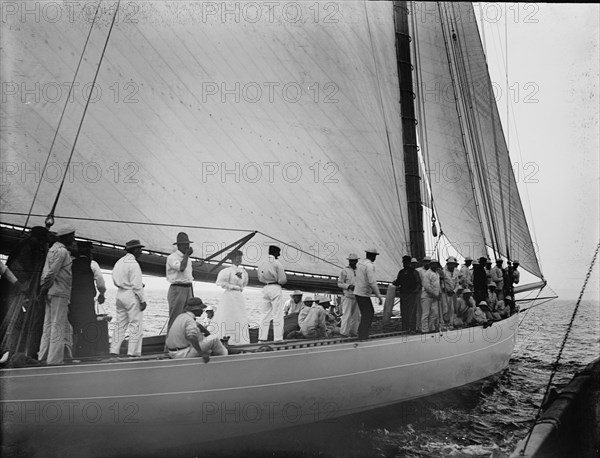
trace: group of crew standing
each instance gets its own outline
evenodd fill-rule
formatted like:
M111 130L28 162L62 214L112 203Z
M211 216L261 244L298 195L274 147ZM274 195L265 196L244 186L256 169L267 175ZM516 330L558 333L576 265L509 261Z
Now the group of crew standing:
M414 258L404 255L402 268L393 284L392 295L388 294L387 304L384 310L383 322L388 323L391 315L395 293L400 297L400 304L403 330L424 333L436 331L442 328L451 328L481 324L490 320L499 320L508 316L516 311L514 299L514 285L519 283L520 279L519 261L508 262L508 268L502 267L504 261L500 259L496 261L496 267L491 267L492 262L487 257L481 257L478 263L471 268L473 260L469 257L465 257L465 263L459 268L455 257L449 256L443 269L438 260L425 256L420 263Z
M106 288L99 265L92 259L92 242L75 242L75 228L63 225L53 233L42 227L33 228L28 238L21 242L9 257L7 266L0 265L3 282L9 284L2 291L2 350L24 351L27 355L50 364L61 364L67 358L105 354L119 355L122 343L128 333L127 356L142 356L143 313L146 308L141 268L138 262L144 245L138 240L129 240L125 246L126 254L115 263L111 277L116 288L116 321L109 350L106 321L111 319L96 308L95 301L101 306ZM445 328L466 326L503 318L516 311L513 288L519 281L518 261L508 262L508 268L502 268L503 260L497 260L494 268L485 256L471 269L472 259L468 257L459 269L455 257L449 257L443 269L437 260L425 257L419 262L409 256L403 256L403 267L388 290L382 324L389 324L395 297L400 297L401 325L404 331L426 333ZM337 285L344 292L336 312L327 296L308 297L303 301L301 292L296 290L284 304L283 287L288 280L279 258L282 249L271 244L267 257L257 267L258 280L264 284L258 335L258 342L280 342L289 337L319 338L337 335L367 340L374 315L372 295L382 304L383 299L376 280L374 262L379 254L376 248L366 249L364 260L353 252L347 257L348 265L340 272ZM227 345L250 344L250 324L242 291L248 284L248 274L242 266L243 254L239 249L228 254L231 265L219 271L216 282L224 291L213 315L200 298L193 296L192 242L186 233L180 231L174 244L178 248L166 259L166 279L170 284L167 296L169 311L165 348L173 358L227 354ZM206 311L204 325L194 320Z

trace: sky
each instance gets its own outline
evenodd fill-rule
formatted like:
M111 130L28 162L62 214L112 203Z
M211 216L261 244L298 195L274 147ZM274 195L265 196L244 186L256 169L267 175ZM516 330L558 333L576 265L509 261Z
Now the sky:
M563 299L577 299L599 238L600 177L599 154L599 61L600 10L598 4L490 4L482 3L485 41L491 78L501 89L496 95L505 133L508 138L510 154L531 232L538 245L542 271L551 288ZM598 299L599 270L597 264L584 297ZM507 95L510 95L509 121L507 125ZM479 4L475 4L476 17L480 16ZM510 90L506 89L506 67Z

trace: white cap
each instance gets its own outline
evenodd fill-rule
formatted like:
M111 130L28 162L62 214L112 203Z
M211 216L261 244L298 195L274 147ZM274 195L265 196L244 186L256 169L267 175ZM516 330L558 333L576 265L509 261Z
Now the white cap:
M61 225L63 226L58 226L56 230L55 231L56 235L59 237L73 233L75 233L76 229L73 226L69 225Z

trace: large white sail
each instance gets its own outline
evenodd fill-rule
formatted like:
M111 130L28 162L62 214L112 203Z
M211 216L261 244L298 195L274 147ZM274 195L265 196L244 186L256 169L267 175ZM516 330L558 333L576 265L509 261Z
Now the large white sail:
M388 2L333 2L265 10L262 4L245 7L243 2L160 2L131 3L119 16L107 48L97 83L99 90L89 108L56 212L57 217L73 217L80 237L123 244L127 239L140 238L151 250L170 252L178 225L224 228L220 230L187 228L199 256L206 255L254 230L262 232L248 246L250 260L259 261L272 237L302 249L305 253L287 247L282 256L291 270L336 275L348 254L375 245L383 252L377 262L379 278L393 278L408 244L398 85L392 4ZM45 175L40 176L93 15L93 8L62 7L58 20L23 20L22 14L8 14L2 30L2 81L9 83L1 111L1 137L5 175L2 191L2 223L23 224L27 218L13 213L28 213L39 178L42 184L32 214L46 215L52 206L77 128L109 26L112 11L106 8L95 27ZM42 224L43 217L33 217L28 224ZM27 2L15 2L22 10Z

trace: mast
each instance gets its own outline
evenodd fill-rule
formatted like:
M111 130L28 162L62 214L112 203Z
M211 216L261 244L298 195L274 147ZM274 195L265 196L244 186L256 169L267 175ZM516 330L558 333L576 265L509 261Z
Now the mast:
M425 256L425 247L423 227L423 212L421 198L418 150L416 134L416 124L412 75L412 68L410 50L410 44L411 38L409 34L408 17L409 11L406 1L394 1L394 16L396 40L396 48L400 94L405 173L410 240L410 255L419 259Z

